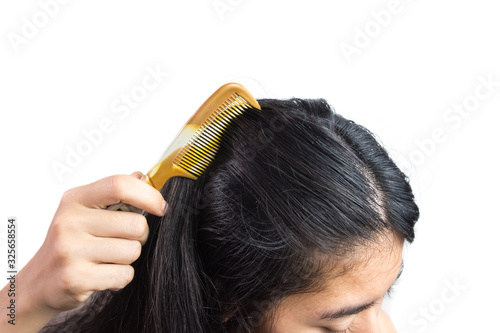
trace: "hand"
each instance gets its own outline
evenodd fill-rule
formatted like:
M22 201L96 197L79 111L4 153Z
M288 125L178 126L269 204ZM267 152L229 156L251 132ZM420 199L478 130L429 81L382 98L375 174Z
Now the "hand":
M17 275L18 305L25 304L23 309L19 308L18 324L23 325L28 321L37 327L36 331L40 329L57 313L74 308L86 300L94 291L107 289L118 290L126 286L132 280L134 273L131 265L140 255L142 246L146 242L149 230L145 217L138 213L105 210L107 206L119 202L124 202L158 216L164 215L167 205L159 191L139 180L142 174L136 172L130 176L121 175L105 178L94 183L69 190L63 196L50 226L44 243L35 255Z

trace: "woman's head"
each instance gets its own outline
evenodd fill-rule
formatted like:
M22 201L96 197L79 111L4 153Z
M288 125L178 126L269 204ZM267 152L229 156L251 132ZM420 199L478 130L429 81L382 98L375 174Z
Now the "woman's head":
M86 308L99 310L92 318L75 319L80 328L99 324L102 331L177 332L325 332L369 325L368 314L345 316L346 312L367 308L379 309L381 299L400 271L403 240L413 241L415 223L419 214L408 181L369 131L335 113L324 100L260 100L262 111L249 112L233 121L215 160L197 181L180 178L171 178L162 190L170 207L165 217L148 216L150 237L139 260L134 265L136 275L132 283L117 293L99 293ZM338 311L343 311L341 318L331 319ZM113 316L121 318L113 322L108 319Z
M334 275L348 275L368 262L390 257L396 262L396 276L399 271L403 239L413 242L414 234L413 227L418 215L418 209L413 200L413 195L404 175L394 164L369 131L333 112L324 100L293 100L286 101L261 100L262 112L251 114L243 120L235 123L216 161L200 180L198 190L203 192L196 216L196 240L204 273L217 292L209 308L214 309L213 317L229 325L241 326L259 324L268 318L286 296L323 291Z

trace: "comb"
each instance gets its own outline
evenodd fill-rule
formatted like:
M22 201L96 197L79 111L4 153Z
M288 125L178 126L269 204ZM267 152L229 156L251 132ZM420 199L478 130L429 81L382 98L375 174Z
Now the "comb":
M178 176L195 180L204 172L216 156L222 138L228 127L234 119L246 112L262 110L256 100L242 85L235 83L229 83L222 86L207 99L187 122L166 150L158 163L141 179L159 191L171 177ZM107 210L118 210L138 212L143 211L123 202L108 206Z

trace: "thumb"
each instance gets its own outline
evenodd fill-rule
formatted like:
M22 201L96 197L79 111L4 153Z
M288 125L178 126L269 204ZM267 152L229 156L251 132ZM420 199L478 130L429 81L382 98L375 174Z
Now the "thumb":
M135 177L133 178L141 179L143 175L143 173L139 171L137 171L133 172L130 176Z

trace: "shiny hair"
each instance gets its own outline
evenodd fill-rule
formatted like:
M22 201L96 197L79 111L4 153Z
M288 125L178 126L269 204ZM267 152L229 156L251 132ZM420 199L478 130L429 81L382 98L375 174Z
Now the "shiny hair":
M327 259L330 264L339 263L358 249L381 241L379 236L394 235L411 243L414 238L414 225L420 215L408 180L391 159L386 151L367 129L339 115L323 99L309 100L300 99L280 100L259 100L262 112L249 112L234 121L227 133L215 160L197 181L176 177L169 180L161 191L170 206L165 217L147 216L151 232L139 259L133 263L135 274L133 281L122 290L96 292L82 308L58 315L42 332L173 332L178 333L209 332L254 332L272 312L273 305L289 295L317 290Z

